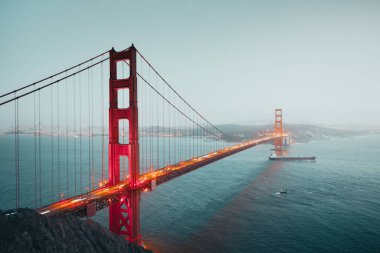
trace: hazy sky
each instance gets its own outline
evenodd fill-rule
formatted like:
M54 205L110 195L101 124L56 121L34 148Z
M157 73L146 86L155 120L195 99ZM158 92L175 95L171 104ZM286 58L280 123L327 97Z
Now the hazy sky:
M109 49L113 46L118 50L126 48L132 43L147 57L176 89L207 118L216 123L238 123L251 124L272 122L274 107L283 107L286 122L329 124L360 124L371 125L380 124L380 87L380 1L181 1L177 0L167 1L10 1L1 0L0 6L0 94L49 75Z

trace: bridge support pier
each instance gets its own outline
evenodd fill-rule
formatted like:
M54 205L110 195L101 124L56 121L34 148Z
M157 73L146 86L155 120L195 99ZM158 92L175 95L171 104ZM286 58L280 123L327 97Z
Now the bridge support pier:
M137 87L136 58L136 50L133 45L129 49L117 53L113 48L110 52L110 59L109 102L109 145L108 149L109 169L109 183L111 187L120 183L120 157L124 156L128 158L129 186L133 188L138 184L139 172L139 150L138 127ZM109 208L109 225L111 232L125 236L130 242L141 244L140 227L140 190L132 190L122 194L119 198L119 202L113 202ZM128 144L119 143L119 120L128 120L129 133ZM126 108L119 108L118 103L118 91L124 89L129 89L129 106ZM129 69L127 68L124 72L129 73L129 77L123 79L118 79L118 72L117 63L123 61L129 64ZM126 67L126 64L121 65Z
M134 243L139 244L141 243L140 226L139 216L140 210L140 190L132 190L121 195L116 203L112 203L109 207L109 227L111 232L125 236L128 240Z

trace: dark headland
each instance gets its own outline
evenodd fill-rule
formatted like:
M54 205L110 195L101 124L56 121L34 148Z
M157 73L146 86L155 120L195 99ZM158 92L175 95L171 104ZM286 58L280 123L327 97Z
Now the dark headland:
M120 252L147 253L153 252L131 244L121 236L115 235L95 222L88 220L84 221L72 216L58 217L48 217L41 215L35 211L30 209L18 209L16 214L12 215L6 215L6 213L0 211L0 252L52 252L83 253L87 252L96 253L105 253L109 252L116 253Z

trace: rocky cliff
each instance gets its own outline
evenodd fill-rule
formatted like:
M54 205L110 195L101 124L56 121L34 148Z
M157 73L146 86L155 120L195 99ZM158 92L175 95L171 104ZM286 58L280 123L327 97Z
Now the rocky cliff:
M54 252L83 253L87 252L96 253L103 253L110 252L114 253L121 252L125 253L128 252L144 253L149 251L131 244L122 237L113 234L98 224L90 220L83 221L71 216L61 217L48 217L41 215L33 210L27 209L20 209L12 215L0 211L0 252Z

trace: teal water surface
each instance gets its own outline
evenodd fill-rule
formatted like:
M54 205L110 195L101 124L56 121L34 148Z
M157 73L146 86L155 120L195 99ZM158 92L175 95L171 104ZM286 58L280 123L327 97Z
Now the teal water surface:
M148 245L158 252L380 252L380 145L380 136L359 137L317 141L305 144L292 145L291 150L294 155L317 155L317 162L268 162L269 145L256 147L227 158L161 186L156 191L143 194L141 206L142 234ZM288 194L276 194L282 187L288 190Z
M380 135L316 141L304 144L296 144L291 146L292 155L317 156L317 162L273 162L268 159L272 145L264 145L250 149L219 161L159 186L155 191L143 193L141 203L141 221L142 235L146 244L156 252L310 252L380 252L380 155ZM50 150L51 137L42 137L42 190L41 203L33 197L40 192L34 186L34 138L30 136L22 136L22 146L20 150L22 175L20 183L21 205L31 207L57 200L61 191L69 195L75 195L75 186L77 192L85 191L90 182L89 173L90 158L85 138L83 144L82 179L77 175L74 179L71 175L80 170L79 153L75 159L74 139L69 139L68 156L63 152L58 163L51 164L51 157L58 159L57 150ZM13 208L15 204L14 138L10 136L0 136L1 177L0 182L2 186L0 191L1 209ZM99 180L102 163L101 158L101 141L95 139L94 161L97 180ZM103 209L94 219L103 225L108 227L107 209ZM66 150L64 136L60 142L61 150ZM288 194L276 194L282 188L288 189ZM55 179L55 186L51 186L51 178ZM67 169L70 174L68 179L65 177ZM58 176L58 167L62 173ZM57 178L61 178L58 187ZM58 145L55 139L53 144Z

